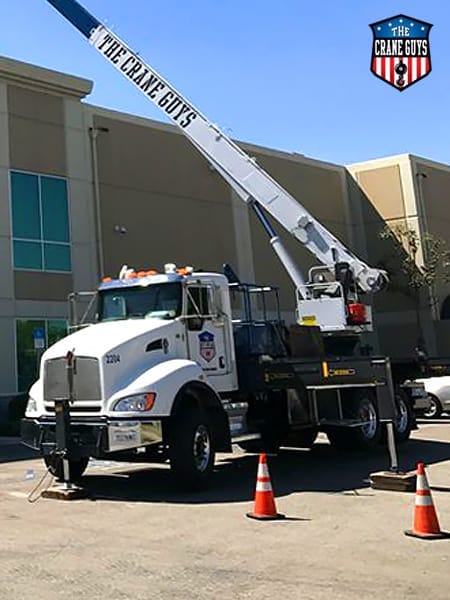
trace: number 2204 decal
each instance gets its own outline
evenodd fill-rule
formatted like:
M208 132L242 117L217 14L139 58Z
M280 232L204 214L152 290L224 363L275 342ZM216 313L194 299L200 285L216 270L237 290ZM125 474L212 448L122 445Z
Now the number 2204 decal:
M106 357L106 364L110 364L119 363L120 361L120 355L116 354L107 354Z

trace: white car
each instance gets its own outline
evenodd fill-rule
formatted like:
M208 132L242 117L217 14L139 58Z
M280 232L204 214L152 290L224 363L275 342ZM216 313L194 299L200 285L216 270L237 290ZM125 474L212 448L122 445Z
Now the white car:
M433 377L416 380L423 383L430 399L430 406L428 410L424 411L423 416L427 418L437 418L445 411L450 411L450 376L442 376L438 377Z

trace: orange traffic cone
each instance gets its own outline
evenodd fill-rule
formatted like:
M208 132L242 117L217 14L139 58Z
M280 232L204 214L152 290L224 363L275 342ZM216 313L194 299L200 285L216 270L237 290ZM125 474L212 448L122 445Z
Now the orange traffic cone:
M417 481L413 529L405 531L406 535L419 538L428 539L440 539L448 537L447 533L441 532L436 512L434 507L432 498L423 463L418 463L417 468Z
M258 469L254 503L255 502L253 513L247 513L247 517L260 520L269 520L284 519L285 515L277 513L267 462L266 453L261 453L260 455Z

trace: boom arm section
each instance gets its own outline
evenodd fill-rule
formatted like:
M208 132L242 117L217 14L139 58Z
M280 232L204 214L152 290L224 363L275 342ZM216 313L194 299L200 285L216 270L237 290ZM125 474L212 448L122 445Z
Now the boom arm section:
M322 264L331 266L337 263L348 263L355 282L362 292L375 292L382 288L386 280L386 272L370 267L352 253L322 225L293 197L217 127L204 116L172 86L148 65L121 40L74 0L46 0L79 30L99 52L172 120L191 141L194 145L228 182L246 202L256 201L289 232L301 242Z

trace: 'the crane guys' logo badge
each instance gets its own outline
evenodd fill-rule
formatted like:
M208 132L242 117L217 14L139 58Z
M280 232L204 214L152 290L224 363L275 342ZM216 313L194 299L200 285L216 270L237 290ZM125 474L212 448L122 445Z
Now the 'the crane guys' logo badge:
M370 25L374 36L373 43L371 69L372 73L401 92L431 73L431 61L429 35L432 25L404 15L398 15L375 23Z
M216 349L214 339L215 335L207 331L205 331L198 335L199 341L199 351L200 355L205 361L210 362L216 355Z

